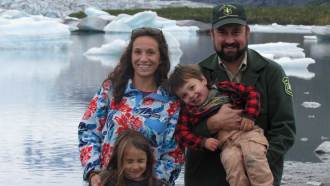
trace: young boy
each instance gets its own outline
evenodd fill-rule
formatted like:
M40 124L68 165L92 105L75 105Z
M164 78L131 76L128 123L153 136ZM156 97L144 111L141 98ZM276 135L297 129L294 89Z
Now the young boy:
M176 139L181 147L189 148L198 150L204 148L214 151L220 146L222 151L220 157L226 171L226 175L227 180L231 186L242 186L255 185L269 186L273 185L273 176L267 161L266 154L268 146L268 142L263 134L263 130L254 123L255 118L259 115L260 109L259 95L253 87L237 83L226 81L218 83L215 87L209 87L206 79L198 67L198 65L178 65L170 76L168 83L169 91L181 99L183 103L179 121L176 130ZM222 130L218 131L216 138L199 136L193 133L193 128L203 120L217 112L223 104L231 103L235 108L243 109L241 125L241 130L227 131Z

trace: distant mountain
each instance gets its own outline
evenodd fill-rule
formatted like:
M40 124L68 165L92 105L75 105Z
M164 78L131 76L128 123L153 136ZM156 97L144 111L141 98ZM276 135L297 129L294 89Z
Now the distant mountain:
M257 7L275 7L292 6L296 6L315 5L319 5L330 4L329 1L330 0L191 0L189 1L197 2L208 3L217 4L222 3L235 2L243 5Z

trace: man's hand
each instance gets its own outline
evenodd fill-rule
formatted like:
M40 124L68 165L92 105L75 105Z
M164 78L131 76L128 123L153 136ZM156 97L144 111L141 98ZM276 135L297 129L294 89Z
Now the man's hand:
M204 147L209 150L211 151L215 151L218 147L219 145L219 141L217 139L213 138L207 138L205 141Z
M101 178L99 174L93 174L92 176L91 174L90 181L90 185L93 186L101 186Z
M242 118L241 116L242 110L240 109L233 109L231 104L224 104L215 115L211 116L207 121L207 126L209 130L211 133L215 133L219 131L220 129L223 130L239 130L241 126L241 122Z
M243 117L241 122L241 126L240 130L247 131L252 130L254 126L254 121L247 118L245 118Z

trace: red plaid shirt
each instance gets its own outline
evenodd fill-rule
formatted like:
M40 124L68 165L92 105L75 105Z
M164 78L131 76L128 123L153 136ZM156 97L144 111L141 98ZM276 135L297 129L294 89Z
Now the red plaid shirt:
M180 114L179 120L176 129L175 136L177 141L182 148L188 148L197 149L202 148L202 142L204 137L197 135L193 132L193 128L201 122L202 120L207 118L214 114L223 104L228 103L232 104L237 108L243 108L243 116L253 120L259 115L260 111L260 98L259 94L254 87L250 86L246 86L242 84L227 81L223 81L216 85L218 93L215 97L210 99L218 98L219 101L215 105L212 100L208 105L202 107L185 105Z

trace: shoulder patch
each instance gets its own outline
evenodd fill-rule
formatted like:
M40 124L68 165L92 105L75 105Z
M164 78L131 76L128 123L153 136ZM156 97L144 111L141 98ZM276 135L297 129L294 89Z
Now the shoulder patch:
M283 82L286 94L291 95L289 96L293 96L293 92L290 84L289 79L286 75L284 78L283 76L282 82Z

